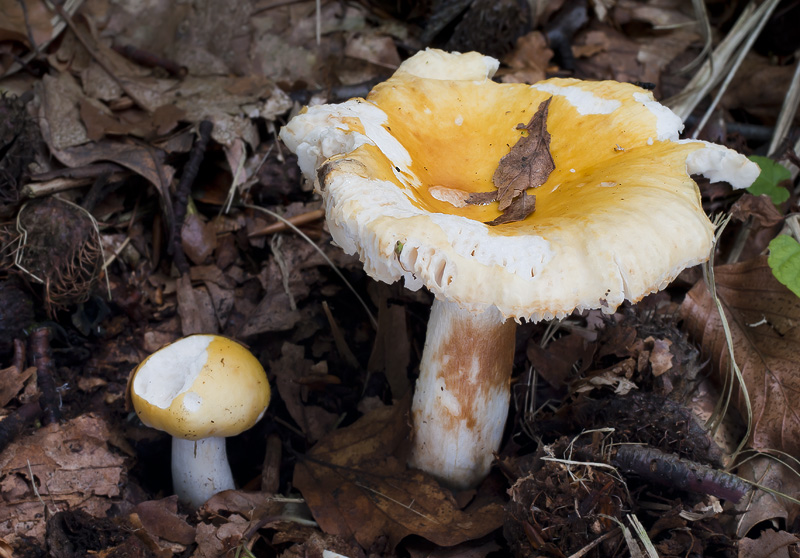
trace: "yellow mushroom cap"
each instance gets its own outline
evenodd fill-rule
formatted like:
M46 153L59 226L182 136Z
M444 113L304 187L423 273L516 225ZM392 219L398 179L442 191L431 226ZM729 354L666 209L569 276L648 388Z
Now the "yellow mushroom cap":
M369 275L388 284L402 278L411 290L425 286L436 295L476 312L496 306L505 318L538 320L564 316L576 309L602 308L609 313L625 300L635 301L664 287L684 268L706 260L712 243L713 227L701 207L699 191L690 174L699 174L740 187L748 187L759 174L758 166L732 150L707 142L678 140L682 121L641 87L609 81L589 82L572 79L552 79L532 85L491 82L497 61L476 53L460 54L427 49L404 62L390 79L376 86L366 99L353 99L341 104L309 107L281 130L281 138L298 156L299 165L323 196L331 235L348 254L358 252ZM536 196L536 210L522 221L493 226L484 224L500 215L495 202L484 206L459 204L460 193L494 191L492 177L501 159L520 138L519 124L527 124L541 103L552 96L547 123L555 169L544 184L527 192Z
M254 426L262 418L270 399L270 388L263 366L244 346L227 338L214 335L191 335L164 347L147 358L134 371L131 383L131 399L137 414L144 424L183 439L194 440L210 437L224 437L236 435Z

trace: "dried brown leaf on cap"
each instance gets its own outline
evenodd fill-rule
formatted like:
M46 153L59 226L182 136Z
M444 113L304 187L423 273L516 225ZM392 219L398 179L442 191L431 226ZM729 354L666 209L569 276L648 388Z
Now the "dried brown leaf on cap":
M394 405L372 411L348 427L336 430L313 448L296 466L294 480L323 531L345 538L354 537L363 548L370 548L384 536L390 551L407 535L417 535L442 546L451 546L487 535L502 524L502 502L478 496L466 509L460 509L450 491L443 488L431 477L419 471L408 469L399 453L408 435L408 397Z
M523 220L535 210L535 196L526 193L527 189L540 187L556 167L550 152L550 135L547 129L547 114L552 97L540 104L536 112L527 124L518 124L517 129L527 131L500 161L492 179L497 192L482 192L470 195L467 199L467 204L483 204L498 200L498 209L504 213L486 224L496 225Z
M518 125L517 129L526 130L527 134L520 138L508 154L501 158L499 165L492 178L493 183L498 190L499 210L505 210L511 205L512 200L530 188L536 188L545 182L555 167L549 148L550 144L550 135L547 129L547 119L549 106L552 101L552 97L540 104L536 112L527 125Z
M535 211L535 195L528 194L524 191L512 198L507 207L500 216L486 223L486 224L494 226L523 220Z

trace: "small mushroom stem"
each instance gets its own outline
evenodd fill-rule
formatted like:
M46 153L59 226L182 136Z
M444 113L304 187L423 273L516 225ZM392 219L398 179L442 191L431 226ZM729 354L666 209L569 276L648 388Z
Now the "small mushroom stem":
M233 477L227 458L225 441L225 437L210 437L195 441L173 437L172 446L172 465L173 487L180 500L196 508L200 506L216 493L235 488Z
M409 464L431 474L444 484L459 490L475 486L488 474L493 458L493 453L499 449L508 412L510 395L510 378L513 365L516 323L512 320L504 321L499 311L493 308L482 313L474 313L460 308L457 304L437 299L433 304L412 407L414 440Z

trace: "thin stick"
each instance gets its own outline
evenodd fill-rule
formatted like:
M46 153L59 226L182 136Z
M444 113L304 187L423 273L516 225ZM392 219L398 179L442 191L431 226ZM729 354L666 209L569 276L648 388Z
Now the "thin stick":
M330 326L336 348L341 357L354 369L358 369L359 365L358 361L353 353L348 346L343 333L339 327L326 301L322 301L322 307Z
M55 366L53 360L50 346L51 332L50 328L45 326L37 329L31 333L30 340L32 361L37 370L37 383L41 393L39 402L43 415L43 425L57 423L62 418L59 403L60 399L55 384L54 374Z
M581 558L587 553L602 542L608 538L621 532L621 530L619 527L604 534L593 541L575 553L574 553L567 558Z
M293 225L298 226L304 225L319 220L325 216L325 211L322 209L315 210L293 216L285 220ZM257 231L252 232L247 236L250 238L255 238L285 231L291 228L285 222L279 222L271 224Z
M421 517L436 524L440 524L441 523L434 518L424 514L412 508L413 502L409 505L403 504L403 503L384 494L374 489L359 482L353 483L358 487L373 493L391 502L396 504Z
M189 271L189 265L182 247L182 227L186 214L192 186L199 171L213 127L213 122L205 120L198 125L198 137L191 150L189 159L183 170L175 195L173 230L171 232L171 246L176 267L181 275L186 275Z
M774 156L776 151L779 147L787 134L797 112L800 101L800 60L798 60L790 87L785 97L770 144L767 154Z
M726 90L733 78L736 72L746 56L775 8L778 4L779 0L767 0L757 11L755 17L759 19L754 29L751 30L745 42L741 47L724 80L703 117L692 135L693 139L698 137Z

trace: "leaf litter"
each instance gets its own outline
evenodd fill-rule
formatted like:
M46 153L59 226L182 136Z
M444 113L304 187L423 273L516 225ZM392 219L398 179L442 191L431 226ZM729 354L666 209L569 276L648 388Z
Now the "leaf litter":
M187 5L65 2L71 25L54 16L45 3L1 0L0 59L1 116L0 135L0 353L2 546L26 555L253 556L475 556L611 556L644 553L630 528L633 509L660 556L794 554L798 507L773 493L752 490L736 506L715 497L726 468L772 491L798 496L797 465L793 340L797 299L773 278L762 254L796 203L793 197L777 206L765 197L741 196L718 184L701 185L705 209L736 213L717 249L734 264L717 268L718 286L754 412L750 448L764 453L741 464L730 462L731 438L744 431L743 396L733 390L733 408L716 434L703 426L725 384L726 354L720 323L696 272L685 271L669 291L606 318L595 312L572 316L553 328L531 323L520 328L514 380L515 409L493 473L477 491L453 493L405 465L407 399L422 349L430 296L368 283L358 261L332 246L323 220L297 221L309 244L248 203L291 219L320 210L308 186L300 183L294 159L275 139L276 130L300 104L364 95L408 54L430 45L469 38L503 59L502 81L529 82L554 75L650 83L659 99L677 94L690 77L676 72L703 52L703 33L687 3L673 2L553 2L526 20L531 28L508 28L508 9L485 13L487 2L447 2L405 13L406 5L321 3L319 45L314 2ZM260 426L228 442L239 490L218 494L199 510L186 510L169 494L167 438L132 421L125 407L125 387L130 368L152 351L192 331L214 331L246 341L268 369L275 399ZM93 216L105 255L81 298L46 309L47 291L15 265L15 221L27 196L51 200L56 195ZM753 150L772 124L793 72L789 55L750 54L720 103L757 125L744 128L726 112L706 133L743 151ZM552 170L544 103L494 173L496 191L476 195L472 202L501 204L499 223L525 219L535 208L535 192ZM203 120L214 122L182 226L180 249L188 256L188 274L175 273L171 239L176 211L175 189ZM62 421L40 426L44 371L24 337L26 327L49 319L51 363ZM704 486L661 486L640 464L654 462L680 476L705 470ZM377 331L340 277L378 309ZM724 29L732 16L711 11L711 25ZM318 249L339 267L333 274ZM679 315L691 339L675 327ZM767 520L776 530L752 529ZM619 447L633 453L621 461Z

